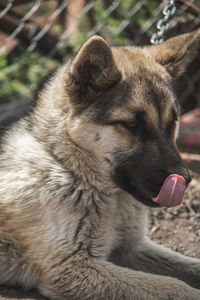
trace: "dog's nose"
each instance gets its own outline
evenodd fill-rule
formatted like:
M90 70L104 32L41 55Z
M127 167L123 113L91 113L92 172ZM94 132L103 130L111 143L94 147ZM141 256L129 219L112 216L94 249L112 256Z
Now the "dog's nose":
M191 181L192 178L191 178L188 168L184 166L185 167L179 168L175 168L177 169L170 170L169 175L172 174L177 174L183 177L185 180L186 187L188 186Z

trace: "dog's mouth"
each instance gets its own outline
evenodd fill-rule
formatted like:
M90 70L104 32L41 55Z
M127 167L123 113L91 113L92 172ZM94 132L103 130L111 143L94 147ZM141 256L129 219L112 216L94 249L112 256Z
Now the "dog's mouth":
M137 200L143 203L144 205L152 207L170 207L177 206L181 204L183 199L185 190L186 188L185 179L181 176L177 174L172 174L167 177L162 185L160 190L157 196L153 193L145 191L143 189L142 193L141 190L134 181L130 181L127 177L126 180L126 184L125 189Z
M186 187L185 179L181 176L177 174L172 174L166 178L163 184L157 197L152 199L154 202L160 204L160 206L170 207L177 206L181 204L183 199Z

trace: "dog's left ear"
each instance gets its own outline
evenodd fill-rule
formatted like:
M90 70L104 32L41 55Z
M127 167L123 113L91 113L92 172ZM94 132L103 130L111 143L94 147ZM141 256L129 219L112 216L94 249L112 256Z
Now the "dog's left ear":
M150 54L152 55L154 59L166 68L168 72L173 76L171 77L177 77L183 73L189 63L195 56L198 52L200 48L200 29L193 32L180 35L176 37L171 38L161 44L149 47Z
M117 69L113 56L111 49L105 40L99 36L93 36L84 44L72 62L70 69L70 73L72 78L78 85L87 87L88 86L98 90L106 88L112 85L121 78L120 73Z

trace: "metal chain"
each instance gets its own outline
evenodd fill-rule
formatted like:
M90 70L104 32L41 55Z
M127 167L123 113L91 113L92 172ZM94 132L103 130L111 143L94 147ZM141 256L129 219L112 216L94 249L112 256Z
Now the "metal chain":
M157 26L158 31L154 34L153 35L151 39L151 43L154 44L158 44L163 42L164 40L164 35L165 33L168 29L170 24L170 19L175 15L176 9L175 0L169 0L169 2L164 8L162 12L164 16L165 17L161 19L157 22Z
M12 8L14 0L7 0L6 6L5 7L0 13L0 19L3 18L4 14L5 16L7 12Z

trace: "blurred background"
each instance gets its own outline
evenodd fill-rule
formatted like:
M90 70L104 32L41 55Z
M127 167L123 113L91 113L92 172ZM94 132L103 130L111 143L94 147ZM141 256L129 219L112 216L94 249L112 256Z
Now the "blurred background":
M9 111L17 117L22 113L37 86L45 76L74 54L89 37L95 34L101 35L112 45L150 45L150 39L157 30L156 25L158 21L163 18L163 8L170 2L155 0L120 0L116 1L108 0L7 0L0 0L0 127L4 128L5 124L9 123ZM183 116L181 122L181 135L179 141L179 145L184 157L194 169L200 170L200 82L200 51L188 67L187 72L174 85L176 93L181 104ZM170 19L170 26L165 35L165 39L183 33L188 32L200 27L200 1L176 0L176 14Z

